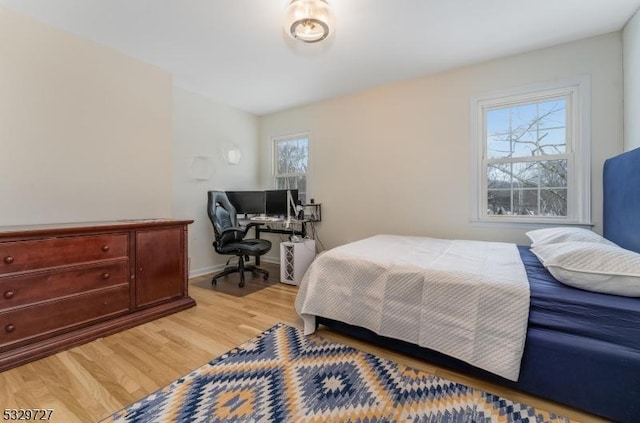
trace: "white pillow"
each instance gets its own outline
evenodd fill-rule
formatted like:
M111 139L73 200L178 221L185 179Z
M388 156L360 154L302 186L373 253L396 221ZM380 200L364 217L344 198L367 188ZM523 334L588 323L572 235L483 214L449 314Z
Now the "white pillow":
M554 227L535 230L527 232L526 235L532 240L532 247L557 243L573 241L586 242L591 242L615 245L615 244L602 237L602 236L588 229L577 227Z
M612 243L607 244L594 242L566 242L539 246L531 250L557 280L570 286L590 291L633 297L640 297L640 254L622 248Z

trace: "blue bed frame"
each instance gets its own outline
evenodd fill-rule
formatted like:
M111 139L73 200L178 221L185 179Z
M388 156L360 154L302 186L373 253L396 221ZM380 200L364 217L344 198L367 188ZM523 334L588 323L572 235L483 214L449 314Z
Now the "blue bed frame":
M366 341L435 363L442 366L530 394L574 407L614 421L627 422L640 422L640 351L621 348L609 354L607 343L584 342L579 336L563 333L554 334L550 341L548 331L529 326L519 380L515 383L440 353L405 342L380 336L368 330L330 319L317 316L317 323ZM640 252L640 148L607 160L604 165L603 187L604 191L604 237L627 249ZM596 362L592 355L598 357ZM640 316L637 323L640 326Z
M622 247L633 251L640 252L640 148L638 148L605 161L603 179L604 199L603 218L604 236Z

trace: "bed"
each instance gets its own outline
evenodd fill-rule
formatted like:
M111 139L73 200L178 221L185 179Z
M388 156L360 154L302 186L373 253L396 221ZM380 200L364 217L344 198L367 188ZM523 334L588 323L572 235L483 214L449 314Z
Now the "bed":
M589 412L614 421L637 422L640 418L640 298L592 292L571 287L557 281L541 263L528 246L517 246L517 252L523 264L530 289L530 300L524 344L518 375L514 380L480 368L446 354L389 336L382 336L368 329L319 314L314 316L316 326L320 324L363 340L381 345L480 378ZM604 167L604 237L627 250L640 252L640 148L607 160ZM354 275L337 276L347 280Z

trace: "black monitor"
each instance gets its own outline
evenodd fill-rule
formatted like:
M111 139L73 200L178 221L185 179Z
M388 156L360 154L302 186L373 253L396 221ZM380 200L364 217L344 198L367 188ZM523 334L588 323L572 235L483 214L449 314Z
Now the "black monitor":
M266 190L266 214L270 216L287 216L287 190ZM295 189L290 190L295 205L298 204L298 189ZM293 207L291 210L291 216L296 217L296 211Z
M261 214L265 213L265 191L226 191L227 196L232 205L236 208L236 212L240 214Z

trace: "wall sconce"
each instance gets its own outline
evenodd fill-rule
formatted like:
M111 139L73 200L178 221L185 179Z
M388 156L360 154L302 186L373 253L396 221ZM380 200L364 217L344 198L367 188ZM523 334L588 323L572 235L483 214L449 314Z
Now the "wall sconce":
M225 147L225 151L224 156L227 163L231 165L236 165L240 163L242 157L242 153L240 149L237 145L230 145Z

